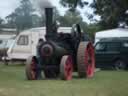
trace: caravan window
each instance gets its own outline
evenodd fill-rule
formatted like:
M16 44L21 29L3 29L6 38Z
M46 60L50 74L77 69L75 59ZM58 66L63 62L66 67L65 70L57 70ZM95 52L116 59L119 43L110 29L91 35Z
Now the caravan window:
M18 40L17 45L28 45L28 36L24 35L21 35Z

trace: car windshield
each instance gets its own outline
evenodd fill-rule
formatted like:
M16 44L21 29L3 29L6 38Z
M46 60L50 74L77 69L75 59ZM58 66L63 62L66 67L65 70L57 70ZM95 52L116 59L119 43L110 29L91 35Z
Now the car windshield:
M95 47L96 52L97 51L106 49L105 48L105 43L97 43Z

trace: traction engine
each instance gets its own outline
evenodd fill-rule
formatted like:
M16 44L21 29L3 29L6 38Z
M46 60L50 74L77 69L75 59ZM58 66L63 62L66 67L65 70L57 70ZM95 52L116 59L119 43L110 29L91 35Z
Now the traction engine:
M40 39L37 48L37 55L35 56L31 56L27 59L26 70L26 76L28 80L37 80L42 78L42 72L44 73L44 77L49 79L58 78L58 77L62 79L63 80L71 80L72 78L72 74L74 71L77 72L79 77L91 78L94 76L95 62L94 52L94 48L92 43L86 34L82 32L82 31L79 24L74 25L72 29L71 33L63 33L65 32L58 33L56 24L53 24L53 8L45 8L46 20L46 37L45 35L46 41Z

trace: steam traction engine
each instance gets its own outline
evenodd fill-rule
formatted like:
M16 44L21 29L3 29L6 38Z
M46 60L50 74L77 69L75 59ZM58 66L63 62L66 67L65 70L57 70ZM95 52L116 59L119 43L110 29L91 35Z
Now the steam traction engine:
M46 20L46 41L40 40L39 39L39 43L37 47L37 56L32 56L28 58L26 66L26 75L28 80L36 80L42 78L41 73L43 71L45 78L57 78L59 77L64 80L71 80L73 71L77 71L80 78L81 77L85 77L90 78L94 76L95 59L94 56L94 50L93 46L91 42L86 35L87 34L82 33L79 25L77 24L71 29L73 29L71 33L57 33L57 28L53 22L53 8L45 8Z

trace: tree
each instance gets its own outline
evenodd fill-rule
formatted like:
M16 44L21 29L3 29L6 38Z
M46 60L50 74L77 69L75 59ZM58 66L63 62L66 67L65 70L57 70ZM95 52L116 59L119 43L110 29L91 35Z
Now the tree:
M86 28L86 31L90 37L94 39L95 37L95 33L102 30L100 25L96 23L92 23L94 24L88 24Z
M63 26L70 27L74 24L78 23L82 23L83 21L82 17L80 16L80 12L78 11L70 12L72 11L67 11L64 16L60 16L58 19L58 21L59 21L61 25L59 26Z
M65 7L69 7L71 9L75 9L77 6L84 7L84 5L87 5L89 3L83 0L60 0L60 3Z
M114 28L117 27L119 22L122 21L126 20L127 19L127 15L125 13L127 9L128 11L128 0L94 0L94 1L91 5L92 8L94 8L94 13L100 15L101 17L101 21L99 23L102 27L104 29Z
M37 14L33 14L32 17L32 22L33 26L32 24L33 27L38 27L45 26L44 16L38 16Z
M1 17L0 20L0 29L1 31L2 23L4 21Z
M99 25L100 25L102 29L106 29L115 28L117 27L119 22L123 21L127 21L125 22L128 23L128 15L125 14L126 10L128 10L128 0L93 0L93 4L92 2L91 6L94 10L94 14L99 15L101 18L100 22L99 20ZM83 1L84 0L61 0L60 3L64 6L71 8L74 7L72 8L76 8L78 6L82 4L83 5L84 5L86 4L82 3ZM80 1L81 3L79 3Z
M70 11L67 11L64 16L60 16L57 20L60 22L60 26L68 27L72 27L73 24L80 24L81 27L84 32L88 33L90 37L94 38L94 34L95 32L100 30L100 26L95 24L89 24L89 25L85 22L83 20L81 16L79 11L72 11L74 12Z
M2 24L3 20L4 19L0 18L0 24Z
M14 28L16 27L15 21L16 23L16 14L14 12L10 14L11 15L6 16L6 19L8 23L5 25L12 28Z
M30 1L28 0L21 0L20 5L19 7L15 9L16 10L5 18L7 19L9 24L14 27L14 26L17 27L18 30L22 30L27 28L31 28L32 26L32 15L34 11L34 8L33 10L32 5Z
M79 21L80 24L84 32L88 33L89 37L90 36L93 40L94 38L95 31L96 32L101 30L101 26L100 25L96 23L92 24L88 24L85 22L83 22L81 15L80 17L80 12L78 16L78 13L76 17L76 13L75 13L75 17L73 13L72 15L74 19L70 19L69 17L71 17L67 15L67 14L66 12L66 16L62 17L60 21L65 23L61 23L63 24L66 25L69 24L65 22L72 22L68 25L72 26L71 25ZM77 10L74 11L74 9L78 6L80 6L82 8L89 3L85 2L83 1L85 0L61 0L60 3L65 7L67 7L72 11L70 12L75 12ZM92 17L93 19L93 15L88 14L88 18L93 20ZM77 19L75 18L77 17ZM72 10L73 8L73 11ZM79 17L79 20L78 18Z

